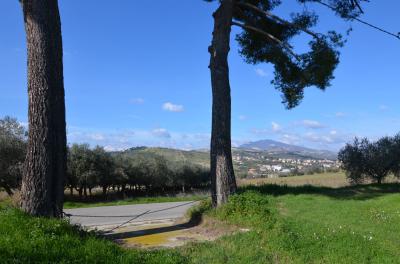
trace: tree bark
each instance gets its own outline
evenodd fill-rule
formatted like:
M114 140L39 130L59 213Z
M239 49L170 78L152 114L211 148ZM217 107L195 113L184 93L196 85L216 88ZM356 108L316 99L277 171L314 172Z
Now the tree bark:
M212 108L212 121L211 144L210 154L211 162L211 174L212 201L214 208L227 202L229 195L236 191L236 183L232 161L231 146L231 101L229 77L228 55L230 48L230 36L234 2L233 0L223 0L214 15L214 27L212 43L209 48L210 56L210 66L213 99Z
M21 0L24 18L28 53L28 86L29 108L29 130L28 149L25 164L22 188L22 209L29 214L37 216L62 217L64 180L66 173L66 133L64 87L63 78L63 59L61 25L57 0Z

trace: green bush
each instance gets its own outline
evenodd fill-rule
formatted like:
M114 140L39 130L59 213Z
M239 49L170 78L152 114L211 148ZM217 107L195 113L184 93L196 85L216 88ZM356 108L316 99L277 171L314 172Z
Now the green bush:
M245 192L232 195L229 199L228 203L224 205L219 209L215 212L217 217L224 220L237 224L242 225L246 225L257 226L262 225L264 229L267 226L271 226L275 221L275 211L271 205L271 201L269 196L263 195L258 192L254 191L245 191Z

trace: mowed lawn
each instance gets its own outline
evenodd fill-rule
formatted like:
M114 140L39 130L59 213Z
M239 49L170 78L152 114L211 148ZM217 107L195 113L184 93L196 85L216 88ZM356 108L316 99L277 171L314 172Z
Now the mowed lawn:
M204 204L194 212L202 212L207 217L214 218L242 229L238 234L223 237L215 241L188 245L182 248L148 251L123 249L109 241L98 238L94 235L81 232L60 221L31 218L13 209L0 209L0 260L6 262L31 262L98 263L400 263L400 185L396 183L387 183L380 185L375 184L335 188L319 186L290 186L271 184L256 186L243 186L238 193L232 197L227 205L217 210L210 209L209 202Z

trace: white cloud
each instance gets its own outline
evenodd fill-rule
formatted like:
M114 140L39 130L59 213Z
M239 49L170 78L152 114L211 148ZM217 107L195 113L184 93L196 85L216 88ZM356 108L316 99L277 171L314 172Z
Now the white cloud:
M166 129L162 128L158 128L153 130L152 129L152 134L157 137L164 138L171 138L171 134Z
M90 139L97 141L101 141L105 140L105 138L103 134L99 133L92 133L94 134L90 134L88 135Z
M326 127L320 123L320 122L312 120L304 120L300 122L300 124L307 128L314 129L318 129Z
M272 130L272 131L276 133L276 132L280 132L282 129L282 128L279 124L275 122L271 122Z
M385 111L389 109L390 108L386 105L383 104L379 106L379 108L381 111Z
M342 112L338 112L334 115L339 118L347 116L346 115L346 113Z
M239 117L239 121L240 119L242 121L247 120L248 117L245 115L239 115L238 119Z
M267 72L266 72L262 69L260 68L256 68L258 69L255 69L256 74L261 77L265 77L268 76Z
M151 130L144 130L136 129L99 131L87 128L68 126L68 144L80 143L78 144L87 143L93 147L97 145L104 146L109 151L117 151L139 146L176 148L181 149L200 149L209 148L210 140L210 133L195 133L171 132L164 128L158 128Z
M290 144L298 144L300 143L300 139L299 136L292 134L283 134L280 139L283 143Z
M139 105L144 103L146 101L142 98L134 98L130 100L130 103L133 104Z
M183 112L184 110L184 109L183 105L180 105L174 104L170 102L167 102L162 105L163 110L173 112Z
M261 129L253 128L252 130L251 128L251 133L258 135L266 135L271 134L271 130L269 129Z

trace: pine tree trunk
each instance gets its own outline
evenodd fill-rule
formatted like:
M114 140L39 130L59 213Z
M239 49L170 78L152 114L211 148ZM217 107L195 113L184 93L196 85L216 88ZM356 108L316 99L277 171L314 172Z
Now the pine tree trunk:
M231 24L233 13L233 0L224 0L218 9L214 14L214 27L212 44L209 48L210 56L210 65L213 101L212 106L212 122L211 145L210 155L211 161L211 177L212 199L214 207L220 206L226 202L230 194L236 191L236 183L232 161L231 146L231 102L229 76L228 56L230 48L230 40Z
M66 173L66 132L64 90L63 77L62 46L61 25L57 0L22 0L22 5L25 25L28 53L28 80L29 114L29 132L28 149L25 164L22 188L22 209L29 214L37 216L62 217L64 180Z

